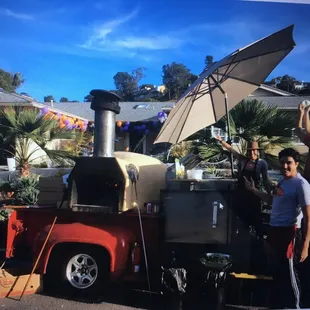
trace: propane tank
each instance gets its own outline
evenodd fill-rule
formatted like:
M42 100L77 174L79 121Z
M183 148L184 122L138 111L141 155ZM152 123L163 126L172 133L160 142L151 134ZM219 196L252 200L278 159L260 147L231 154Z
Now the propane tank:
M138 273L140 271L141 255L141 250L138 242L135 242L132 251L132 272L134 273Z

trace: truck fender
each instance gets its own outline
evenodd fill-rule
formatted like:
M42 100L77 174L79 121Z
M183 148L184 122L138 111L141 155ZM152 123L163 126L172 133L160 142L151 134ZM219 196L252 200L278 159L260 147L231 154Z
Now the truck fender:
M129 258L129 254L135 240L134 236L131 231L120 227L99 225L97 226L94 225L90 226L76 222L78 223L60 224L55 224L48 241L47 242L39 263L38 268L41 273L45 274L51 253L55 245L63 243L74 243L94 245L100 246L106 249L110 257L110 273L118 273L125 270ZM51 225L47 225L38 233L35 239L33 251L34 253L34 258L35 260L38 256L44 243Z

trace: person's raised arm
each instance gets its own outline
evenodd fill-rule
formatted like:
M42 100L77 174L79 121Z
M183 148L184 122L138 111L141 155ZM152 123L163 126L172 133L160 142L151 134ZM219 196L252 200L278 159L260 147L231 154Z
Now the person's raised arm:
M303 121L305 118L309 118L305 112L305 108L303 104L299 104L298 121L296 130L296 134L299 139L303 142L305 138L306 134L302 131L303 125Z
M303 119L304 124L306 131L309 136L310 132L310 122L309 117L310 105L304 108Z
M232 146L223 140L220 136L216 136L216 139L220 142L222 146L230 152L236 159L240 160L245 159L245 156L236 151Z

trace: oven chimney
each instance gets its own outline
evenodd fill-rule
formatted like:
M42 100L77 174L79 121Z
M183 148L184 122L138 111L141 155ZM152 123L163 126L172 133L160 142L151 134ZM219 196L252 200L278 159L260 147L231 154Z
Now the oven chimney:
M120 114L120 109L119 102L121 99L119 96L111 92L103 90L91 90L90 95L94 97L92 98L91 107L95 112L94 142L94 150L93 157L114 157L115 132L115 128L116 114Z

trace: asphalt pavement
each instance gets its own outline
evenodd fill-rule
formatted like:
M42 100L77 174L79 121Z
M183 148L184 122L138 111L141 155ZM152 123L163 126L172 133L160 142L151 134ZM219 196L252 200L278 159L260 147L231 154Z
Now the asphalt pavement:
M124 297L124 295L115 293L114 295L109 298L93 300L89 299L74 298L70 297L65 298L61 296L53 295L39 294L24 296L20 302L17 298L12 298L0 299L0 310L39 310L43 309L50 310L86 310L130 310L134 309L145 310L180 310L179 305L175 303L168 303L160 301L159 300L158 296L150 298L146 293L135 294L131 294ZM214 306L209 307L205 305L196 305L183 305L183 310L198 310L202 309L207 310L215 310ZM266 309L262 307L247 307L234 305L236 306L225 307L226 310L251 309L251 310Z
M147 293L140 292L134 290L114 287L112 287L105 292L104 296L100 297L82 296L78 296L63 292L60 292L58 288L54 288L46 287L42 293L31 295L24 295L21 301L19 301L19 297L15 297L0 299L0 310L4 309L5 310L36 310L34 309L59 310L67 309L82 310L86 309L89 310L119 310L142 309L152 310L163 309L171 309L170 305L164 305L162 300L159 295L153 295L151 296Z
M14 299L0 299L0 309L9 310L37 310L35 309L62 310L68 309L81 310L119 310L143 309L144 308L139 308L127 306L105 302L90 303L54 297L36 294L37 295L26 296L25 295L21 301Z

